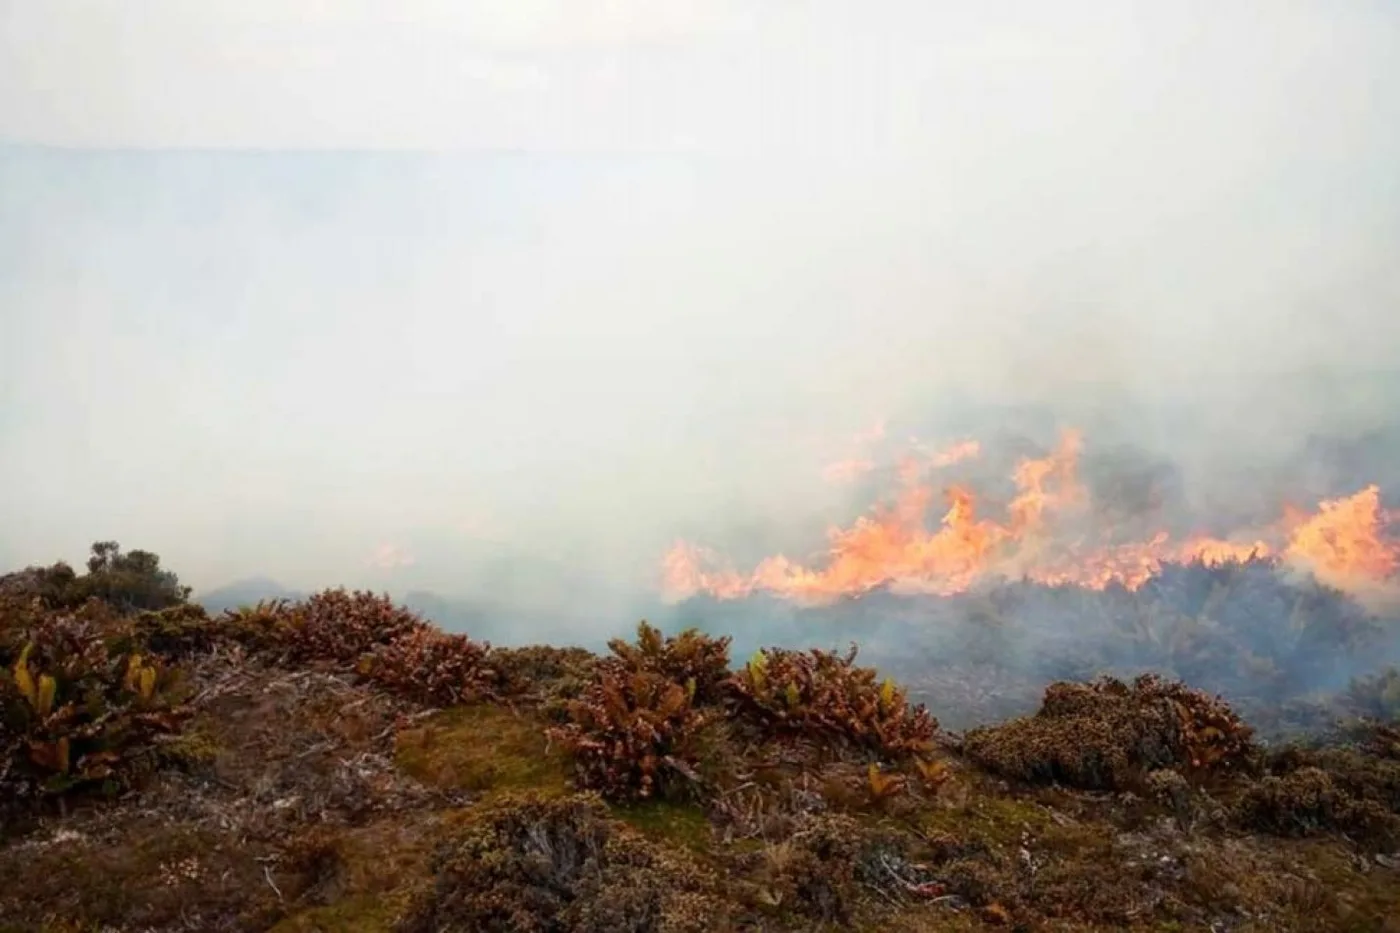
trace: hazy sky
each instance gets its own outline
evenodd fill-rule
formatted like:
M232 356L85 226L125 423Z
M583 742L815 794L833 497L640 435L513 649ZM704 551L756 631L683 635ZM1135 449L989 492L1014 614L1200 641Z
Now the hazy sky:
M291 2L284 0L0 0L0 564L78 557L96 536L157 550L197 588L260 571L297 585L399 579L452 591L459 567L483 548L522 549L615 579L643 580L672 536L730 514L796 518L825 494L817 468L880 414L936 408L965 391L1048 401L1073 383L1101 384L1104 393L1217 389L1225 402L1260 373L1310 365L1379 367L1400 359L1400 8L1386 2L820 2L719 0Z

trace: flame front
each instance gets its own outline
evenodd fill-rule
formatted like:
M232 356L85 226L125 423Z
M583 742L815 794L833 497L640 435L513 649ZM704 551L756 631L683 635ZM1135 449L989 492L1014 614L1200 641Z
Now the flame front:
M1355 592L1395 583L1400 569L1400 545L1386 534L1390 516L1381 508L1379 489L1373 485L1345 498L1322 502L1314 513L1285 505L1283 518L1248 535L1175 539L1163 530L1140 541L1113 542L1104 530L1084 530L1091 501L1076 472L1083 439L1071 430L1046 457L1022 459L1011 474L1016 491L1000 520L979 516L978 495L967 486L949 485L944 492L941 520L931 529L926 519L937 496L926 474L981 455L976 441L965 441L941 451L919 450L897 462L898 494L848 526L831 529L822 566L807 566L781 555L763 559L751 573L740 573L713 552L679 541L664 558L663 591L671 601L702 594L736 600L760 592L807 604L818 604L884 587L896 592L951 595L989 578L1023 578L1051 585L1072 584L1101 590L1113 584L1137 589L1166 563L1197 561L1214 564L1257 557L1273 557L1314 574L1322 582ZM845 479L875 470L874 461L864 456L842 471L828 468L828 477Z

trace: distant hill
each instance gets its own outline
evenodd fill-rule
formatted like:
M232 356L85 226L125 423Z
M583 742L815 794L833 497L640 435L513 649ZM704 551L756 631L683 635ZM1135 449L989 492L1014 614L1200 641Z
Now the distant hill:
M306 594L286 587L270 578L256 577L233 582L193 597L193 601L202 605L209 612L216 613L251 605L266 600L288 599L293 600L305 598Z

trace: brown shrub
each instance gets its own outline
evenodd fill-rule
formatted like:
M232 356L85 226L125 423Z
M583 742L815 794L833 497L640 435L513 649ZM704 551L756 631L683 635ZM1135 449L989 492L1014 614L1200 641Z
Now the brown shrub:
M729 928L723 902L713 896L714 879L677 854L657 849L608 819L606 806L588 794L559 799L528 795L504 797L475 811L462 835L441 849L434 862L435 886L399 928L404 933L573 933L577 931L607 931L611 933L698 933Z
M630 644L622 639L611 639L608 644L615 657L630 670L655 674L687 688L697 706L713 703L720 699L722 686L729 677L729 637L713 638L693 629L688 629L675 636L663 637L659 630L644 621L638 624L636 645Z
M881 902L902 902L930 887L933 878L928 865L909 859L910 841L893 832L868 828L852 817L829 813L805 813L796 818L784 839L740 860L740 865L748 869L757 889L757 900L767 913L810 923L848 925L864 901L877 893Z
M31 801L101 788L110 792L128 786L157 763L157 738L179 731L190 711L182 705L178 672L147 656L113 649L113 644L130 638L104 608L91 603L78 613L43 613L23 631L24 646L0 676L0 795L10 802Z
M360 669L371 681L412 700L430 705L448 706L492 695L496 674L485 663L490 645L476 642L464 635L444 633L436 629L426 627L414 629L384 645L378 645L362 660Z
M362 591L347 592L344 588L322 591L302 602L285 606L278 621L289 659L296 661L325 660L351 664L377 646L387 645L396 639L424 629L427 625L419 616L405 608L395 605L389 597Z
M1306 766L1281 776L1269 775L1251 785L1236 803L1234 817L1244 827L1284 836L1307 836L1337 831L1390 846L1400 842L1400 819L1377 800L1354 794L1335 780L1333 775L1319 767Z
M855 666L855 647L845 656L818 649L797 651L775 648L762 649L729 682L740 710L757 720L765 729L778 734L811 735L866 748L887 756L901 757L929 749L938 722L922 707L908 704L904 690L888 679L880 683L875 669Z
M692 691L660 675L644 671L629 671L618 664L604 666L581 699L568 703L569 722L549 730L550 737L561 742L574 757L579 785L616 800L665 796L687 785L693 770L693 743L707 718L692 705Z
M1055 683L1047 689L1041 709L1033 716L970 731L964 739L964 752L988 769L1005 776L1028 781L1057 782L1092 789L1119 789L1138 785L1146 772L1169 767L1191 775L1227 769L1242 765L1252 752L1251 731L1221 699L1145 674L1129 685L1110 677L1088 684Z
M584 648L558 648L550 646L529 646L514 648L494 648L487 660L499 676L501 691L507 695L524 698L537 704L548 718L561 722L568 721L568 703L581 697L595 677L601 659Z

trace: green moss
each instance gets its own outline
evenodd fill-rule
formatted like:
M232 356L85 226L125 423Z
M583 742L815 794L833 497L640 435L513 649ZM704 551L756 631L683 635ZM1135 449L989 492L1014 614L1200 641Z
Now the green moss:
M194 768L210 764L215 761L219 753L221 746L211 733L197 725L196 727L174 737L161 747L162 755L173 764L179 767Z
M391 933L400 917L400 905L374 897L362 897L349 899L335 904L311 908L294 914L284 919L271 929L270 933L316 933L334 931L338 933Z
M646 801L613 808L614 815L648 837L659 842L680 844L698 852L708 851L711 835L710 823L704 813L696 806L660 801Z
M549 748L544 732L545 724L534 715L491 703L445 710L419 727L402 731L396 740L396 761L399 767L422 782L441 788L476 792L531 791L560 794L569 791L570 764L561 750Z
M950 806L934 806L918 814L917 823L924 832L952 834L961 838L974 839L1000 845L1018 844L1025 831L1038 835L1058 828L1045 809L1034 800L1018 797L983 794L974 789L965 804Z

